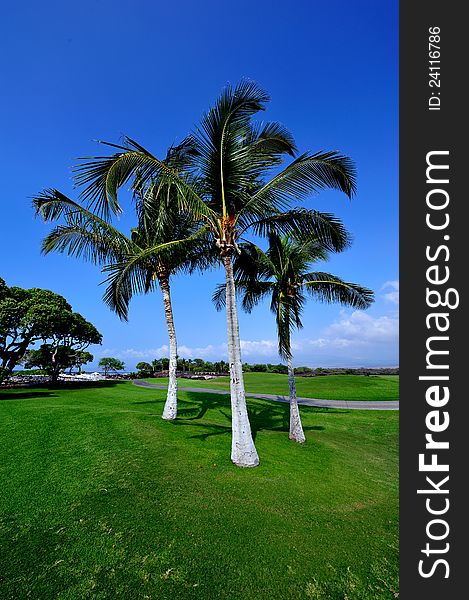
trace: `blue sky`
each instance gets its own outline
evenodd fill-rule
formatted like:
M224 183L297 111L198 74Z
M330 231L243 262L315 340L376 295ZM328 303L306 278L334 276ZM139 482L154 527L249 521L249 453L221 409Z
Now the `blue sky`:
M398 3L394 0L334 0L327 2L303 0L293 3L268 0L227 2L207 0L166 3L146 0L85 0L78 3L24 1L3 6L0 30L3 91L0 98L2 187L1 261L0 274L9 285L47 288L61 294L103 333L103 346L90 348L96 359L112 355L123 359L130 371L139 360L150 360L167 352L167 338L161 298L158 293L132 300L129 323L123 323L103 305L100 268L60 255L40 256L40 241L50 228L33 217L30 198L45 187L55 187L74 197L70 168L79 156L103 154L95 139L117 142L124 133L159 155L187 134L213 102L225 84L246 77L256 80L273 97L262 119L282 121L294 135L300 151L339 150L355 160L358 172L358 195L352 202L338 192L327 192L311 198L305 206L337 214L355 237L351 248L318 267L375 290L376 302L366 312L309 302L304 312L304 329L294 335L295 365L321 366L395 366L398 362ZM172 288L180 357L226 358L225 316L215 311L210 300L214 285L224 280L220 271L199 276L175 278ZM266 304L249 315L239 315L244 360L251 362L277 362L275 324ZM119 225L126 231L132 222L132 205L124 204L125 214Z

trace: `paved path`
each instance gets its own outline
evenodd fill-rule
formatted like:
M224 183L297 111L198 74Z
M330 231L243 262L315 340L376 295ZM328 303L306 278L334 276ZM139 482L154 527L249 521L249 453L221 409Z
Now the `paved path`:
M353 401L331 400L304 398L298 397L298 403L308 406L316 407L341 408L367 410L399 410L399 401ZM246 396L251 397L273 400L284 402L289 402L288 396L277 395L256 393L246 393ZM196 388L180 387L180 391L220 394L229 394L229 390L222 390L206 388ZM167 386L159 384L154 384L141 380L134 380L133 384L141 387L161 389L167 389Z

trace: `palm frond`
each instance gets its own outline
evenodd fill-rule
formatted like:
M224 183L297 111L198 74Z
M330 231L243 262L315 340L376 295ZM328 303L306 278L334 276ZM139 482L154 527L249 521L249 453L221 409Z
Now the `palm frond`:
M272 268L268 255L258 246L251 242L244 242L239 245L239 254L236 255L233 263L235 283L252 282L266 279L271 276Z
M332 214L306 209L297 208L284 212L271 212L267 217L257 218L253 215L242 213L238 222L245 230L251 228L254 234L264 237L268 236L270 231L274 231L281 236L285 235L294 237L300 241L317 240L325 249L336 252L342 251L350 245L351 237L340 220Z
M89 216L95 216L98 220L99 218L80 204L71 199L56 189L52 188L47 188L34 197L32 202L36 216L41 216L45 222L56 220L63 216L67 217L68 215L76 213L86 214Z
M130 251L133 241L123 234L109 223L55 189L46 189L33 199L33 204L36 209L36 214L41 215L46 222L63 218L67 225L59 225L46 236L42 243L42 252L46 254L55 251L77 257L99 264L115 259Z
M60 225L56 227L44 238L41 248L43 254L48 254L54 251L60 253L64 253L74 257L79 257L86 261L96 264L104 264L111 261L120 259L129 252L132 245L131 241L124 236L120 237L113 236L109 236L105 230L99 228L91 227L78 221L78 219L74 224L71 218L68 225Z
M214 304L217 311L221 310L225 307L226 303L226 284L217 284L216 288L212 295L212 301Z
M252 134L247 144L252 148L253 152L257 153L261 156L264 155L272 159L279 158L285 154L295 156L297 149L295 141L291 133L283 124L276 122L269 122L265 123L260 123L256 125L252 124Z
M104 302L123 320L127 320L130 301L134 295L146 293L154 289L155 283L162 269L169 278L172 261L175 261L175 253L182 252L185 246L191 240L176 240L149 248L137 249L133 254L127 255L120 261L111 263L104 266L102 272L108 274L104 283L108 284L103 297Z
M194 158L194 167L203 180L211 208L224 216L236 212L240 197L245 195L253 180L251 155L247 146L243 143L252 133L250 119L257 112L264 109L266 103L270 98L256 83L248 80L243 80L234 87L228 85L223 91L212 108L203 117L199 126L194 132L193 137L196 154Z
M205 239L200 240L202 232L195 232L192 236L181 240L175 240L152 247L136 248L133 254L125 255L121 261L116 261L104 266L103 272L108 274L105 282L107 286L103 299L110 309L114 311L122 320L127 320L130 301L134 295L151 292L163 271L167 279L176 269L185 270L191 272L197 269L202 270L211 266L210 258L199 245L200 242L205 243Z
M253 309L261 300L272 292L273 285L269 282L256 281L251 283L245 282L236 283L235 289L237 294L241 299L242 303L242 307L245 312L250 313ZM217 311L219 311L226 306L226 284L218 284L212 296L212 300Z
M135 294L146 293L152 289L155 284L155 280L151 276L149 270L136 262L130 263L126 261L109 265L102 270L109 273L104 283L108 283L102 299L108 307L118 315L121 320L128 321L128 312L130 301Z
M244 128L243 135L238 137L238 149L235 151L238 158L242 157L247 163L250 181L249 191L251 195L262 186L262 181L268 169L281 164L285 155L296 156L297 148L293 136L284 125L276 122L251 122Z
M186 246L180 256L181 260L179 270L188 274L192 274L196 272L202 273L207 270L216 267L220 261L220 253L213 240L213 237L206 231L201 230L195 239Z
M121 211L117 196L119 188L135 178L135 189L150 184L155 180L162 181L174 185L178 192L177 197L178 204L181 209L189 210L198 218L213 218L214 214L199 195L192 185L189 175L184 176L176 171L164 161L158 159L131 138L125 138L125 146L121 146L125 151L104 157L92 157L82 159L84 161L74 168L75 182L78 186L83 187L80 197L83 201L88 202L93 209L107 219ZM106 143L111 146L117 146L112 144Z
M281 206L294 200L304 200L310 195L325 189L336 189L343 192L350 198L356 193L356 172L354 164L350 158L332 150L331 152L304 153L291 163L262 187L253 195L246 208L250 211L258 203L264 204L268 203L272 206Z
M304 287L308 292L318 300L329 303L335 302L355 308L362 309L368 308L374 300L374 291L354 283L346 282L336 276L323 272L311 272L302 276L300 285Z
M243 310L248 313L252 312L253 308L257 305L273 291L274 285L272 282L258 281L248 284L243 284L241 283L237 284L237 290L242 299L241 305Z

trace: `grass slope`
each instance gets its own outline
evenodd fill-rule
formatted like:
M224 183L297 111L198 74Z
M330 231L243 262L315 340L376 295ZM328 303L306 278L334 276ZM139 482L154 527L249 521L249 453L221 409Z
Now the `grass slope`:
M397 438L398 414L393 411L356 411L300 408L308 442L302 446L288 440L288 406L280 403L249 400L251 420L261 463L258 468L242 470L230 463L230 413L227 396L180 392L180 419L173 423L160 420L165 395L163 391L137 388L128 382L67 389L31 389L0 392L1 479L0 498L0 597L4 600L156 599L187 600L249 599L360 600L393 599L397 593L398 561L398 513Z
M332 400L349 400L353 401L366 400L384 401L389 400L399 400L399 376L393 376L330 375L313 377L296 377L297 396L302 397ZM288 376L274 373L244 373L246 392L261 393L288 395ZM178 379L178 384L181 388L188 387L197 387L229 390L229 377L218 377L211 380L191 380L182 378ZM146 380L155 383L167 384L167 378L151 378Z

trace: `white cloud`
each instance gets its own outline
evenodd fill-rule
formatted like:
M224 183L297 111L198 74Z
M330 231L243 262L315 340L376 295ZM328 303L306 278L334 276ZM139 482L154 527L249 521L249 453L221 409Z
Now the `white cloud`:
M193 348L186 345L178 346L178 355L182 358L201 358L206 359L215 358L223 358L226 353L226 346L227 345L223 344L218 346L210 345L203 347L195 347Z
M149 359L153 359L162 356L166 356L169 351L169 347L167 345L163 345L158 348L140 349L129 348L122 350L111 348L106 348L100 352L100 356L110 356L121 359L127 359L131 360L134 359L138 360Z
M391 281L388 281L383 284L381 290L392 289L388 292L382 295L385 300L394 304L399 304L399 280L395 280Z
M102 356L113 356L121 359L152 360L169 354L169 345L165 344L157 348L138 349L130 348L122 350L107 348L102 351ZM218 346L208 345L204 347L191 347L184 345L178 346L178 355L182 358L201 358L205 359L221 357L226 355L226 343Z
M350 342L363 344L378 343L388 343L398 340L398 318L385 316L375 317L360 311L355 311L349 315L342 311L339 321L334 323L325 329L325 333L331 342L335 343L342 342L345 346L347 341Z
M355 342L344 338L336 337L325 337L321 338L305 340L306 345L313 347L320 348L345 348L353 344ZM301 344L297 344L298 349L301 350L302 348Z
M122 359L128 359L147 360L169 355L169 348L167 345L163 345L158 348L137 349L131 348L123 350L108 348L102 351L102 356L112 356ZM202 358L207 360L214 359L227 358L227 343L216 345L209 345L202 347L192 347L183 344L178 346L178 355L182 358ZM241 348L243 357L271 357L277 355L277 340L241 340Z
M254 356L271 357L277 355L277 341L271 340L252 341L246 340L241 340L241 350L244 357Z
M363 311L341 311L339 319L323 329L319 337L299 339L296 333L292 346L296 363L326 366L339 366L397 364L398 318L388 316L373 316ZM260 340L241 340L242 359L251 362L280 362L277 350L277 338ZM164 344L157 348L139 349L129 348L122 350L108 348L102 351L101 356L114 356L130 363L143 360L148 361L164 356L168 356L168 345ZM201 347L194 347L182 344L178 347L178 353L181 358L202 358L206 360L227 359L227 344L223 343L216 345L208 345Z

